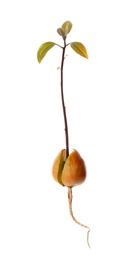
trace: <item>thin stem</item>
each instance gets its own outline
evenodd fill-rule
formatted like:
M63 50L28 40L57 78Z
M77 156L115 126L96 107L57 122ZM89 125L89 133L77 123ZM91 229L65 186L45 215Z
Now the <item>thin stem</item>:
M61 69L61 96L62 102L63 114L64 118L65 132L66 148L66 159L69 155L69 141L68 130L68 126L66 113L66 109L64 99L63 84L63 70L65 55L65 51L67 44L66 46L66 42L64 39L64 45L62 53Z
M65 131L66 150L66 159L69 155L69 142L68 127L66 111L65 103L64 99L63 84L63 71L65 55L65 50L68 44L66 46L66 40L64 40L64 45L62 53L61 68L61 96L63 112L64 119ZM88 229L87 236L87 242L89 247L90 247L89 242L89 235L90 229L89 227L84 225L85 224L82 224L74 217L72 207L72 202L73 198L72 191L72 187L68 187L68 196L69 208L70 214L72 218L75 222L81 226L86 228Z
M64 48L60 45L56 43L54 44L56 45L63 49Z

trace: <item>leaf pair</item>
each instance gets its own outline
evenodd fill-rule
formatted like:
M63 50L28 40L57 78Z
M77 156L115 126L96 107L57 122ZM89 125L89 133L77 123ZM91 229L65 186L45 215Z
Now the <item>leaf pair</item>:
M50 49L55 45L57 45L56 43L52 42L46 42L42 44L39 48L37 54L37 58L39 63L40 63ZM82 56L83 57L88 58L88 55L85 47L82 43L78 42L73 42L71 43L70 44L71 48L78 54Z
M64 22L62 26L60 27L62 28L58 28L57 31L60 36L62 36L63 40L65 40L67 36L67 34L71 31L72 27L72 23L69 21L65 21L67 22Z

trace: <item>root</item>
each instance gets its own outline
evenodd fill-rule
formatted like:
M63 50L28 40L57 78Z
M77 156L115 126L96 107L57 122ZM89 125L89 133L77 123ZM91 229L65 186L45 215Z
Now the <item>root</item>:
M69 208L70 214L72 218L75 222L76 223L81 226L88 229L87 236L87 243L90 248L89 240L89 236L90 228L87 226L81 223L74 217L72 207L72 199L73 201L72 188L70 187L68 187L68 196Z

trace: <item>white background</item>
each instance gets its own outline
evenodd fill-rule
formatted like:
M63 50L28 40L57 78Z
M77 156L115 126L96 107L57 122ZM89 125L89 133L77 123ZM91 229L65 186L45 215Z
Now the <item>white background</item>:
M131 31L130 27L131 21L131 15L130 1L120 1L114 0L108 1L100 0L73 2L69 0L63 1L58 0L54 1L5 0L0 2L0 260L71 259L99 259L103 260L114 259L131 259L130 241L131 237L131 107ZM62 40L55 30L69 19L73 24L72 30L68 36L67 42L76 41L81 41L87 48L89 59L85 59L78 55L68 46L66 54L64 76L65 99L69 124L70 146L70 151L74 148L78 150L86 162L88 175L84 184L73 189L74 198L73 203L74 214L77 219L91 228L90 237L91 250L88 248L86 240L86 230L73 222L68 212L67 188L63 188L53 180L51 170L53 161L59 151L65 147L65 138L60 96L60 72L57 68L61 61L61 49L56 46L52 48L40 65L37 61L36 56L38 48L43 42L52 41L63 44Z

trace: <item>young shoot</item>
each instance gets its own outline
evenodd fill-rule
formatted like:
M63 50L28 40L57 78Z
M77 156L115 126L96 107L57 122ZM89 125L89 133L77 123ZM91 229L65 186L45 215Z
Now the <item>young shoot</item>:
M74 42L68 43L66 42L67 38L67 36L70 32L72 28L72 23L69 21L67 21L63 23L61 27L57 29L57 33L59 34L63 41L63 45L62 46L54 42L49 41L42 44L39 48L37 54L37 59L40 64L41 62L49 50L55 46L56 46L62 49L61 64L61 66L57 68L60 70L60 84L61 98L63 114L64 119L65 141L65 148L60 151L56 157L53 164L52 169L52 174L54 179L61 185L67 187L68 191L69 212L73 220L79 225L87 229L88 229L87 236L87 242L89 246L89 235L90 229L89 227L85 225L80 223L74 216L72 208L72 202L73 198L72 191L73 187L74 187L81 184L85 181L86 177L86 168L85 163L81 156L78 152L77 150L73 150L70 154L69 147L69 139L68 124L64 97L63 82L63 78L64 64L66 53L66 48L69 46L78 54L87 59L88 59L88 56L87 51L84 45L80 42Z

